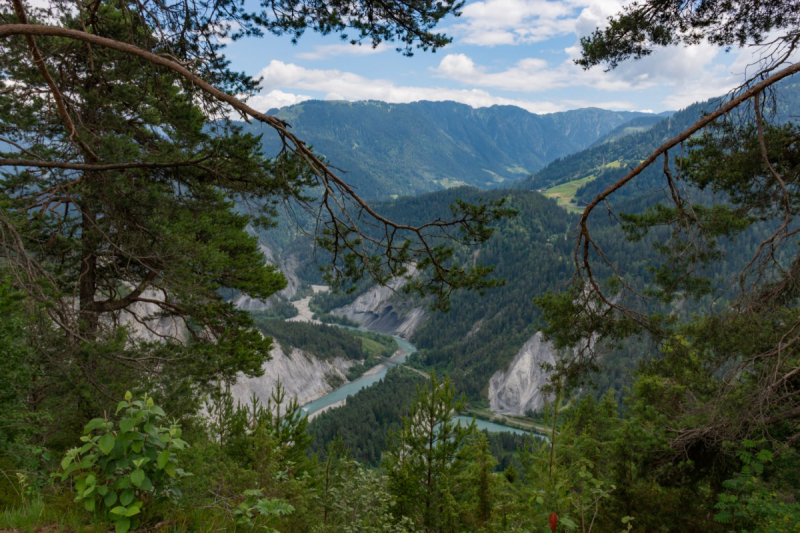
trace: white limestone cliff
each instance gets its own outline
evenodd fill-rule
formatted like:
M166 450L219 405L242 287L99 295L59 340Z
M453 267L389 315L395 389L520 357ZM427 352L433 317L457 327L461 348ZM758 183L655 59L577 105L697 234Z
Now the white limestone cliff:
M279 379L286 390L286 399L297 398L299 404L303 405L324 396L334 389L329 382L334 381L341 383L347 383L346 372L359 361L339 358L328 361L319 359L294 347L288 355L276 342L271 352L272 359L264 364L262 376L255 378L240 377L231 389L234 400L247 403L254 392L265 405Z
M386 286L374 286L347 305L333 310L334 314L342 315L358 323L362 328L382 333L390 334L409 339L424 320L426 315L422 306L410 308L397 296L398 292L407 281L403 278L396 278Z
M553 365L556 361L556 355L552 346L544 340L541 332L538 332L524 344L506 370L501 370L497 372L490 378L488 395L492 411L505 414L524 415L528 410L537 411L541 410L549 399L547 395L540 390L546 384L551 373L541 367L543 363Z

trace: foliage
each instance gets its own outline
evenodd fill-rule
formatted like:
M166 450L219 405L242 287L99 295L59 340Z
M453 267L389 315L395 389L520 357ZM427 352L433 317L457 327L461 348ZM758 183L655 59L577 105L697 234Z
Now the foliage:
M340 408L322 413L309 424L309 431L313 438L311 446L312 450L324 457L329 443L339 438L352 457L361 463L370 466L380 465L382 455L387 448L390 433L399 429L401 419L414 399L416 386L422 378L416 373L397 367L388 370L384 378L372 386L364 389L347 399L347 403Z
M429 382L417 388L417 395L410 407L407 415L402 418L402 427L391 435L391 444L384 456L383 463L388 475L389 489L396 499L393 511L396 517L408 516L422 525L424 530L431 531L452 526L459 514L453 498L455 474L463 468L464 458L461 453L468 437L475 433L474 423L465 427L453 417L465 407L464 398L458 399L455 390L448 377L440 382L432 371Z
M372 532L403 533L414 530L414 524L406 516L395 521L389 510L394 501L393 497L386 489L387 485L385 475L376 469L366 469L351 457L340 438L336 437L326 445L325 461L322 467L323 482L321 488L321 497L323 509L323 519L319 532L333 532L338 531L371 533Z
M270 301L271 305L268 309L261 311L249 311L254 320L264 320L279 319L283 320L297 316L298 312L294 305L290 302L280 297L273 297Z
M25 329L26 319L29 315L25 309L25 302L22 294L14 291L0 268L0 358L0 406L0 456L10 458L16 466L24 467L26 473L20 475L28 476L28 484L38 485L40 479L36 476L40 455L48 456L46 451L34 445L34 438L37 432L37 427L47 419L47 414L31 411L28 407L26 398L35 387L35 377L42 370L35 353L26 342ZM3 477L0 481L0 488L10 481ZM0 500L4 499L4 489L0 493Z
M294 507L284 501L277 499L263 498L263 491L259 489L245 491L246 500L240 503L234 513L237 524L253 527L258 524L261 529L265 529L269 533L278 533L278 530L261 524L273 517L278 517L291 514L294 510Z
M88 513L97 510L114 521L117 533L123 533L137 526L142 509L151 499L180 497L181 492L173 482L188 474L177 466L177 455L188 446L181 438L182 430L175 421L167 427L163 425L166 414L150 397L144 396L142 400L133 400L129 391L117 407L117 415L121 410L123 415L116 425L107 418L95 418L84 427L83 446L68 451L61 462L61 482L71 477L76 492L75 501L82 502Z
M780 0L756 3L748 2L724 2L714 0L700 4L685 3L673 0L650 0L624 7L621 12L610 18L606 26L595 30L591 35L581 39L582 54L576 63L586 68L605 63L611 70L625 60L638 59L651 54L656 48L674 45L690 45L706 42L719 47L744 46L754 42L759 44L787 33L790 37L800 23L793 2Z
M328 313L314 313L313 318L327 324L339 325L357 328L359 325L358 323L344 316Z
M209 399L206 405L209 416L209 429L214 438L226 449L226 453L247 464L262 460L257 456L254 447L274 446L280 449L282 460L289 462L292 469L298 472L304 472L309 467L306 451L310 442L310 438L306 430L308 422L295 397L287 402L286 393L282 383L278 380L265 405L254 392L248 404L234 403L229 387L218 389Z
M260 330L276 340L287 354L294 347L315 355L318 359L331 360L335 358L352 359L364 359L365 356L361 340L345 329L330 326L298 322L290 322L278 320L264 320L256 317L255 322Z
M776 477L780 480L778 484L765 482L765 470L774 461L774 455L768 448L763 448L764 442L744 440L738 456L742 464L741 472L735 477L723 482L724 492L720 493L715 508L718 512L714 518L731 531L744 533L758 531L773 533L788 533L794 530L800 522L800 504L791 497L791 487L787 487L779 472ZM784 470L792 468L797 461L783 461Z

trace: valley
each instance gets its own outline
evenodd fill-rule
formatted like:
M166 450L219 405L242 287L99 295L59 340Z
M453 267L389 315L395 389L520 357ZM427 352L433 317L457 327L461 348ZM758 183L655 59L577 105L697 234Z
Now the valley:
M10 0L0 5L0 533L798 533L800 505L800 222L800 0L577 2L497 0L200 1Z
M385 286L363 281L352 294L320 290L320 279L307 259L298 259L287 274L307 289L306 296L291 303L299 310L293 321L339 320L369 331L394 336L400 347L390 361L426 375L432 370L450 376L479 418L543 431L540 418L554 398L546 390L553 367L571 355L543 339L539 310L532 300L568 286L570 280L571 228L588 194L635 164L675 128L696 118L707 103L658 117L627 117L631 124L617 123L618 117L580 133L582 110L568 114L573 123L570 129L573 143L582 142L585 148L556 158L530 177L505 187L459 187L403 197L385 190L376 205L381 215L411 223L446 216L452 202L503 199L518 215L498 222L494 236L478 248L456 246L453 260L494 266L493 276L504 282L481 296L455 292L449 313L432 312L427 301L404 291L407 278L392 279ZM631 280L645 280L657 257L646 243L626 241L614 221L596 220L598 238L610 258L623 268ZM391 365L385 362L338 387L317 387L313 401L303 402L314 424L324 411L326 421L348 416L343 400L384 379ZM609 391L620 399L641 359L636 341L604 349L606 365L583 393L600 397ZM400 111L413 114L415 107L313 103L284 111L313 119L312 113L369 114ZM291 250L294 258L308 257L312 240L261 234L262 246L274 247L273 257L282 255L281 250ZM459 106L430 105L427 109L435 114L461 112ZM415 182L406 171L395 170L411 184ZM380 149L358 142L358 150ZM412 266L408 279L418 275ZM552 117L548 127L557 127ZM428 180L433 189L439 182ZM407 145L410 154L416 148ZM637 201L648 197L644 192Z

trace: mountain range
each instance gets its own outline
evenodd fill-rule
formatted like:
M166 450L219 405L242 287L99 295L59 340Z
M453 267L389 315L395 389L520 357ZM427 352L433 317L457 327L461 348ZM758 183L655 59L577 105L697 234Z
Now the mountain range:
M381 102L309 101L268 112L290 123L293 131L322 155L367 199L381 199L430 192L460 185L469 185L481 188L493 188L524 179L553 161L589 147L629 123L636 127L641 127L637 120L652 120L657 116L644 113L588 108L542 115L534 114L515 106L495 106L477 109L454 102L418 102L406 104L392 104ZM281 147L279 137L256 125L244 125L249 132L264 133L262 142L267 156L277 153Z

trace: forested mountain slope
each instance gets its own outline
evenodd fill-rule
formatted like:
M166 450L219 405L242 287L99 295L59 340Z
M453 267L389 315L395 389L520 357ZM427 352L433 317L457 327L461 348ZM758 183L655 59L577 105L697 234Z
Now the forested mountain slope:
M585 187L585 192L600 191L613 181L625 174L628 168L637 164L659 146L693 124L705 114L714 110L719 103L720 99L712 99L707 101L696 103L663 119L645 130L624 136L625 127L643 127L652 117L638 118L610 133L607 137L588 149L565 156L550 163L532 176L516 185L520 188L535 189L546 189L560 184L593 176L595 181ZM770 114L774 113L779 121L797 120L796 110L800 107L800 78L796 75L781 83L776 98L767 107L766 112ZM657 172L657 167L653 166L643 178ZM619 162L616 168L608 167L611 162ZM628 191L627 196L636 195L637 191ZM583 197L580 190L577 198Z
M367 198L387 198L393 195L408 195L438 190L457 185L471 185L485 189L524 178L553 160L586 148L610 131L632 119L646 114L635 112L619 112L590 108L538 116L514 106L497 106L476 109L453 102L418 102L407 104L391 104L380 102L309 101L270 112L291 124L293 131L344 173L349 181ZM265 133L263 143L267 156L275 153L282 147L276 134L248 124L245 129Z
M410 360L418 366L448 373L459 390L465 392L470 401L479 404L486 403L490 379L496 372L507 369L522 346L542 327L541 311L532 300L551 291L564 290L574 273L574 242L569 238L579 217L559 207L556 202L532 191L506 190L481 191L473 188L457 188L378 204L381 214L400 218L412 224L428 218L446 214L449 207L457 198L470 202L506 198L508 205L518 211L518 216L499 222L490 241L477 248L456 248L456 260L495 266L493 276L506 282L503 286L488 290L482 297L466 291L453 294L451 310L447 313L430 312L411 338L419 350ZM651 244L661 236L655 234L637 243L625 239L616 221L597 213L592 219L593 234L609 259L615 262L628 280L644 284L654 275L650 270L661 261ZM627 384L640 359L647 351L634 340L624 346L604 349L606 360L603 372L595 377L598 392L608 389L620 390ZM715 284L722 284L757 245L760 227L741 235L735 242L722 244L729 257L708 274ZM362 283L356 293L320 295L314 300L326 313L351 301L370 286ZM623 211L641 212L653 203L652 194L626 200ZM399 294L385 305L400 309L423 305L423 301L409 303L409 296ZM596 274L602 281L611 273L598 264ZM682 308L682 312L691 312L693 304L687 302Z
M482 265L495 265L494 277L507 281L502 287L489 290L481 297L469 292L455 293L452 298L452 309L447 313L430 312L411 338L419 349L413 360L422 367L435 367L450 374L455 385L474 402L485 402L489 379L498 370L505 369L523 344L541 328L540 312L532 299L549 291L564 289L574 270L571 256L573 246L568 236L578 218L559 207L556 203L536 192L509 190L480 191L472 188L457 188L380 204L380 212L387 216L402 216L403 220L413 224L428 217L446 214L451 203L458 199L473 201L506 198L508 205L518 211L518 216L499 222L491 240L477 248L458 248L455 253L458 261L476 261ZM599 230L601 240L608 241L610 256L625 258L624 264L632 276L644 276L651 256L643 243L629 243L620 237L615 226ZM321 295L315 299L325 312L356 298L358 291L351 295ZM409 297L398 295L397 300Z

